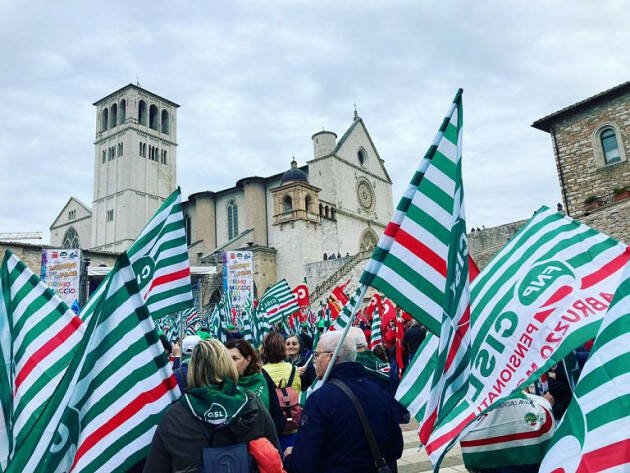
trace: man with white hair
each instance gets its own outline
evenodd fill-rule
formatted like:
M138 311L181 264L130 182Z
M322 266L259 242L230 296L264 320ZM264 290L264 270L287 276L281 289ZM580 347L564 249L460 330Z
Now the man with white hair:
M357 351L354 338L347 336L341 346L327 382L309 396L303 411L300 425L294 447L285 451L284 468L290 473L306 473L325 472L338 473L363 472L376 472L376 467L361 420L352 400L335 382L342 381L356 397L366 417L381 454L392 472L396 472L396 460L402 455L403 445L402 433L397 421L395 407L391 395L365 376L364 366L356 362ZM315 373L319 379L323 378L342 333L337 331L325 333L321 338L314 353Z

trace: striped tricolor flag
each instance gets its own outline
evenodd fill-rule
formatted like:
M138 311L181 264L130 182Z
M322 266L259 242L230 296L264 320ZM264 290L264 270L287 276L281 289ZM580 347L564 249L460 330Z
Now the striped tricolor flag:
M75 350L85 331L85 326L60 298L16 257L11 251L7 249L0 270L0 368L0 471L4 471L10 459L23 445L34 423L45 407L64 374Z
M257 307L257 316L266 318L269 324L275 324L281 322L287 317L295 312L299 309L296 296L291 290L285 279L282 279L268 289L264 294L260 300Z
M85 332L65 375L31 430L27 438L6 469L6 473L29 472L124 472L146 456L153 434L165 410L180 394L167 357L157 335L152 318L144 302L129 258L124 253L117 261L96 303Z
M463 121L462 92L461 88L457 93L441 126L398 206L361 278L361 282L379 289L395 303L439 337L437 367L432 377L427 406L420 428L421 440L426 443L435 426L464 397L469 371L470 319L470 301L468 259L461 162Z
M199 324L201 321L201 319L194 307L183 310L182 317L184 318L185 332L186 335L195 335L198 329Z
M153 318L157 319L171 313L191 307L193 303L187 245L181 202L181 192L178 187L166 200L147 224L131 247L126 252L134 270L142 295ZM96 292L90 299L79 315L83 321L87 320L95 308L94 304L107 282L103 281Z
M350 297L333 323L330 330L344 330L350 321L352 313L362 304L364 295L366 291L367 287L361 284L355 291L353 295Z
M447 271L454 233L453 226L459 225L457 235L464 229L461 181L461 149L462 107L460 90L457 94L432 144L422 160L394 213L361 277L361 282L379 289L399 306L419 321L433 333L440 335L447 292Z
M370 349L373 349L376 345L382 344L381 321L378 308L379 307L375 306L372 311L371 333L370 338Z
M541 465L540 472L548 473L626 472L630 471L630 265L626 265L624 280L617 290L597 335L588 360L585 364L573 394L573 398Z
M471 288L472 298L471 354L469 390L465 398L435 427L427 442L422 443L436 467L445 452L457 441L458 437L479 414L503 401L517 390L529 384L579 346L595 336L614 293L622 280L621 275L630 258L630 253L623 244L571 218L543 207L530 220L489 263L475 280ZM416 392L423 392L424 387L416 386Z

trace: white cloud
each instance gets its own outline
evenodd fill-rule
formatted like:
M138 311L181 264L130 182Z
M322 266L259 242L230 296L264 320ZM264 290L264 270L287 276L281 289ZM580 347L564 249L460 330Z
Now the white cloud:
M538 2L512 5L501 2L339 2L278 2L242 2L202 5L179 1L157 6L151 2L109 2L106 6L83 2L0 4L0 55L9 68L0 77L0 163L4 171L0 176L1 231L45 231L70 195L91 202L95 112L90 103L138 78L143 86L182 105L178 112L178 176L185 194L229 187L245 175L266 175L286 170L293 153L302 165L312 154L311 134L325 127L341 135L350 124L355 102L393 179L395 204L436 131L457 88L463 86L465 123L464 163L467 217L471 226L489 226L527 217L542 204L554 205L560 198L549 135L529 127L535 119L627 80L628 42L625 2Z

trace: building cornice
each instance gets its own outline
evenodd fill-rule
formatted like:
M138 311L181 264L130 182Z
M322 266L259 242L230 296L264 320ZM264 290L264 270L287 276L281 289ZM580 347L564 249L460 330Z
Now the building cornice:
M92 105L96 106L106 101L110 101L114 97L129 88L135 89L142 92L147 94L157 99L165 102L179 109L180 105L170 100L158 95L143 88L137 85L130 83L126 85L102 98L93 103Z
M146 138L149 137L157 140L161 142L175 146L178 146L177 143L169 139L165 138L159 134L162 132L155 132L158 134L154 134L148 131L144 131L135 127L133 123L126 123L122 125L118 125L118 129L114 132L110 132L110 130L103 132L97 132L97 137L93 144L96 145L106 142L121 135L130 130L133 131ZM99 139L98 135L102 135ZM103 137L103 133L105 136Z
M106 200L116 195L120 195L126 192L133 192L142 196L148 196L155 199L163 201L167 199L166 198L134 189L129 188L125 188L116 192L117 193L110 194L105 197L93 200L93 204Z
M54 226L49 227L50 231L60 228L73 225L84 220L92 218L92 215L88 215L83 217L74 219L74 220L61 224Z
M335 154L331 154L313 159L307 162L308 164L312 163L331 158L334 158L347 165L359 171L384 183L388 184L392 184L391 180L382 177L377 175L362 167L343 159Z
M336 208L336 214L340 214L349 217L360 220L371 225L380 227L385 228L389 222L385 223L381 223L371 218L366 217L341 208Z

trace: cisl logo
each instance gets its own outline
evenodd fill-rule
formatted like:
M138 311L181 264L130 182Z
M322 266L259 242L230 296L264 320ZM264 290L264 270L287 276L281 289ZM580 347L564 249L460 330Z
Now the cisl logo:
M279 304L278 300L273 296L269 296L261 302L260 307L263 311L275 305Z
M155 269L155 264L153 260L150 256L144 256L136 261L133 265L133 269L136 275L136 278L140 289L143 289L152 280Z
M204 420L209 423L214 424L224 424L227 420L227 411L225 407L218 403L212 403L210 407L204 414Z
M519 300L523 305L528 306L535 302L543 295L549 296L552 294L551 290L558 291L561 287L566 286L570 288L574 286L575 280L575 276L569 267L564 263L557 261L546 261L535 266L530 270L522 280L518 288L518 296Z

